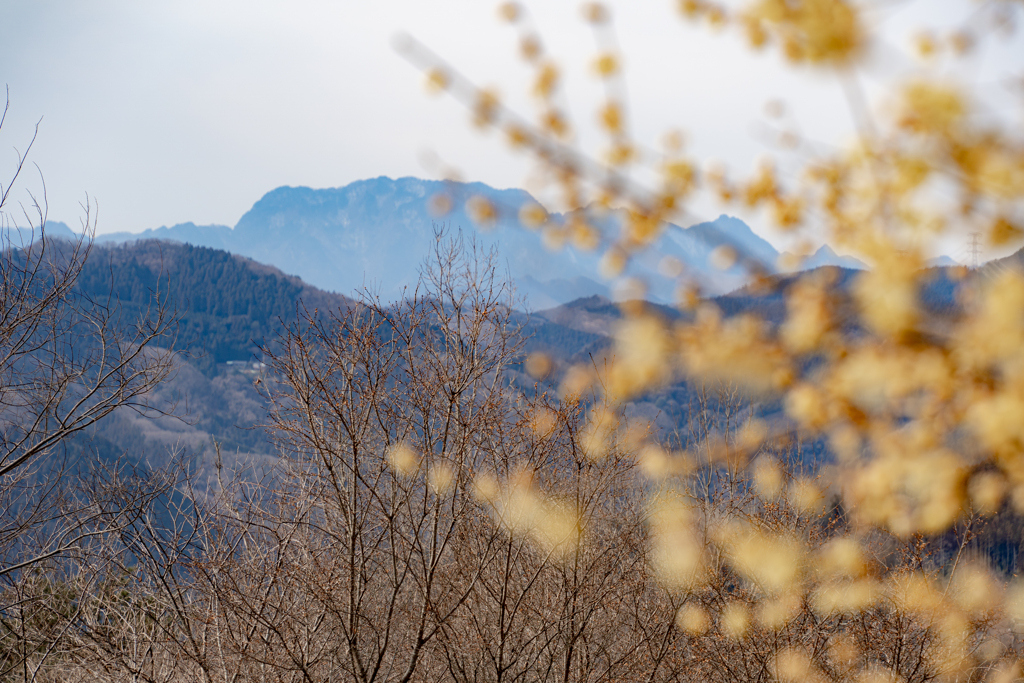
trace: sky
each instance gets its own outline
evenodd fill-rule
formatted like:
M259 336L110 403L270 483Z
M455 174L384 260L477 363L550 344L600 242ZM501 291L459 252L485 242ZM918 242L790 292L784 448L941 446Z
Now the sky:
M50 218L78 227L86 197L99 205L97 232L135 231L188 221L232 225L265 193L279 186L336 187L376 175L437 177L442 166L457 168L463 178L501 187L528 187L530 163L506 147L498 136L475 131L463 106L446 96L430 96L423 87L423 76L392 48L397 35L412 35L477 84L496 87L511 106L530 113L529 71L517 57L517 33L497 18L497 3L480 0L210 0L138 1L5 0L0 28L0 80L9 87L10 110L0 134L0 174L3 184L39 124L28 168L13 196L23 203L44 179ZM737 172L748 172L770 148L765 138L765 103L783 100L793 126L823 150L849 141L853 128L847 103L838 81L820 72L784 69L775 55L753 55L736 36L687 24L669 0L609 2L625 67L635 137L653 147L667 129L681 128L696 158L721 160ZM595 52L593 34L581 18L578 1L526 2L531 19L566 76L566 98L586 149L598 140L592 121L602 90L587 68ZM913 25L952 23L970 4L951 0L883 1L871 20L885 23L884 37L860 79L869 96L891 79L913 73L917 65L908 48ZM1024 62L1020 40L1001 47L965 77L997 79L999 69ZM692 207L696 217L715 217L722 208L705 201ZM774 243L780 240L757 215L743 217Z

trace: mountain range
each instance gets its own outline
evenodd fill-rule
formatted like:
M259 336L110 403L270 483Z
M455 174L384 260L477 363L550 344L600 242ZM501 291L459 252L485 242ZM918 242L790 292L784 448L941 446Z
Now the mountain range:
M525 228L519 219L520 208L537 203L527 192L517 189L496 189L483 184L381 177L334 188L280 187L266 194L233 226L186 223L134 233L122 232L97 235L97 243L122 243L148 239L160 239L223 250L272 265L320 289L348 294L367 286L387 300L401 299L402 291L415 283L420 265L435 237L432 226L448 225L474 237L483 249L494 248L529 310L540 310L592 295L611 297L611 283L601 275L600 250L585 251L569 245L554 251L544 248L541 232ZM680 284L676 273L662 274L666 256L671 258L684 279L697 284L706 295L720 295L741 287L750 279L745 264L756 263L764 271L773 272L780 253L739 219L723 215L714 220L684 228L670 223L650 249L636 256L622 275L644 278L649 300L671 303ZM599 231L602 244L610 243L619 229L622 213L587 211L586 220ZM806 260L801 270L830 265L862 269L864 264L850 257L840 257L826 246ZM495 211L488 226L477 226L466 209L469 198L484 198ZM740 258L737 264L723 270L715 267L713 253L720 246L729 246ZM442 215L431 207L442 197L452 208ZM71 233L65 224L50 222L51 234ZM550 214L552 224L564 224L568 215Z
M96 301L112 296L126 320L146 307L156 291L164 292L177 320L172 334L178 352L173 375L156 389L152 400L177 416L148 417L124 408L64 443L64 456L75 462L125 462L143 468L158 467L173 457L185 458L196 477L196 491L211 493L219 489L221 468L257 479L279 457L271 436L262 429L268 413L265 392L274 380L261 363L263 352L294 320L298 309L325 311L352 306L352 299L320 290L273 267L225 251L160 240L135 240L122 244L97 245L90 254L76 286ZM604 297L591 295L551 309L513 315L524 341L524 355L541 350L552 360L552 373L540 382L526 372L526 365L514 364L508 371L509 380L523 391L554 391L570 366L581 363L602 366L612 350L612 336L624 309ZM706 392L699 382L674 381L622 405L625 414L683 448L695 409L719 417L731 393ZM923 280L921 302L938 323L963 312L962 287L978 278L990 280L1006 269L1020 269L1024 263L1024 250L966 273L960 268L932 267ZM751 312L775 327L785 318L786 292L806 274L800 273L779 276L710 300L726 317ZM767 396L742 401L741 416L755 415L770 422L783 419L781 400ZM811 469L831 459L824 439L801 441L796 448L801 463ZM1008 571L1015 568L1021 528L1018 517L997 528L1012 530L1010 552L992 555ZM828 275L841 302L858 276L854 269L834 268ZM689 319L693 313L654 304L648 310L668 320ZM840 304L835 311L842 326L856 324L847 318L849 306ZM579 284L566 280L566 291Z
M263 352L294 320L299 309L326 311L353 305L349 298L313 287L316 277L339 283L331 288L347 291L361 284L364 271L391 297L398 285L411 283L423 255L429 251L434 232L416 223L431 218L420 208L432 187L422 185L420 199L382 213L396 222L377 221L401 233L397 237L366 227L373 222L369 209L379 194L349 196L349 206L339 207L347 189L279 188L265 197L234 227L184 225L133 235L104 235L89 256L76 286L95 301L111 296L126 320L145 308L156 292L164 292L177 320L173 333L177 353L174 374L154 391L153 401L176 415L152 418L124 409L63 443L63 456L77 462L125 462L143 468L159 466L173 457L185 458L196 477L197 492L216 492L221 468L255 480L279 457L271 436L262 429L267 413L266 393L274 378L262 366ZM539 236L518 226L508 208L500 208L501 221L489 232L474 231L483 244L499 246L512 276L532 294L572 300L552 307L533 304L534 314L514 314L524 338L524 353L545 352L552 362L552 373L540 382L526 372L526 364L509 367L509 379L523 391L554 391L569 367L584 362L600 368L613 350L612 335L624 310L601 294L608 289L598 278L596 256L568 249L558 254L541 249ZM683 449L694 413L722 415L729 393L707 392L698 382L673 381L622 406L625 414ZM778 254L738 219L726 217L685 229L670 225L658 242L656 258L667 252L698 273L720 276L710 264L713 249L727 243L748 260L768 261ZM922 280L921 303L939 321L962 314L964 283L993 278L1007 268L1020 269L1024 263L1024 250L975 270L933 267ZM785 317L787 292L806 274L784 274L710 299L726 317L751 312L775 327ZM804 262L804 267L843 264L828 274L841 303L863 264L837 255L826 245ZM767 396L744 399L739 417L756 416L770 422L784 419L781 400ZM831 457L824 439L797 442L797 458L811 470ZM1013 530L1009 551L995 559L1008 571L1015 570L1020 541L1018 517L998 528ZM405 196L400 185L426 181L383 179L389 206ZM648 309L668 320L689 319L692 313L654 304ZM237 253L264 249L265 259L301 275L301 279ZM741 270L726 269L718 282L723 289L744 280ZM51 223L47 234L60 239L75 236L66 225ZM848 304L834 311L842 326L854 325ZM470 225L464 212L447 215L454 225ZM220 250L196 245L212 238L221 240ZM34 235L10 233L7 240L31 241ZM352 239L346 249L337 245L344 238ZM328 268L333 257L342 267Z

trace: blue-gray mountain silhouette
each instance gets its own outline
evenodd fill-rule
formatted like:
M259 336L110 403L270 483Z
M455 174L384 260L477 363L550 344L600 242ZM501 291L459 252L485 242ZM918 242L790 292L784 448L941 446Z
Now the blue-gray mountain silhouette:
M119 242L151 238L172 240L230 251L279 268L323 289L348 294L362 287L370 287L386 299L396 299L416 281L418 270L434 239L433 225L446 224L478 239L482 248L494 247L530 308L540 309L594 294L608 295L610 283L599 275L599 252L585 252L569 246L554 252L543 247L540 233L524 228L517 219L520 207L536 200L520 189L499 190L483 184L382 177L358 181L339 188L280 187L264 195L234 226L182 224L136 233L112 233L98 236L100 242ZM779 253L739 219L726 216L685 229L671 224L648 252L640 255L625 274L646 277L650 298L670 302L679 283L656 273L662 257L673 256L685 266L685 274L709 294L721 294L742 286L750 276L743 264L721 272L712 266L710 256L716 246L730 244L747 260L772 271ZM466 199L481 195L498 208L496 219L488 229L475 227L465 209ZM587 215L610 242L618 228L618 214ZM449 196L453 209L441 217L430 211L431 198ZM556 214L551 217L557 223L565 218Z

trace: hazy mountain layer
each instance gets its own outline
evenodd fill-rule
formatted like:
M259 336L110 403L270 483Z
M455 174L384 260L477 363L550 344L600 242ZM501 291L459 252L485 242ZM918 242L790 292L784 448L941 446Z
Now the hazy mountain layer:
M518 218L520 207L535 200L526 192L518 189L498 190L482 184L381 177L355 182L340 188L281 187L266 194L232 228L218 225L199 226L189 223L137 233L117 233L98 236L99 242L120 242L150 238L172 240L229 251L271 264L320 288L347 294L366 286L390 300L401 298L401 291L415 283L419 266L434 240L434 227L446 224L476 238L484 249L495 247L530 309L537 310L591 295L609 295L610 283L599 275L599 252L586 252L567 246L555 252L543 247L541 233L523 228ZM711 252L721 244L732 246L742 257L772 271L779 253L739 219L724 216L686 229L671 224L648 252L640 255L625 274L645 277L651 299L671 302L678 281L657 274L665 257L672 257L684 267L684 277L697 282L708 294L722 294L743 285L749 276L741 264L720 272L711 263ZM466 199L484 197L498 210L492 224L478 228L466 213ZM607 243L618 233L620 214L587 214L587 220L601 231ZM432 199L446 196L453 210L443 215L431 210ZM834 264L819 251L813 266ZM552 215L553 222L561 223L565 216Z

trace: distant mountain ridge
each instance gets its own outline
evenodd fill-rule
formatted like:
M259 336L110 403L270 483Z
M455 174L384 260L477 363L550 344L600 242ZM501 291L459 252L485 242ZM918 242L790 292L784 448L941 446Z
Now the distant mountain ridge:
M18 248L27 246L38 238L40 234L38 227L29 227L5 226L0 229L0 238L5 242L4 246L11 246ZM46 232L48 236L63 239L75 239L78 235L64 222L47 220L46 225Z
M280 187L265 194L233 227L187 223L132 233L121 232L96 236L98 242L125 242L143 239L161 239L226 250L276 267L322 289L347 294L366 285L388 300L400 299L403 288L414 285L420 265L435 238L431 225L444 223L476 238L483 249L495 248L530 309L543 309L589 295L610 296L610 283L600 275L600 251L590 252L567 246L555 252L543 247L541 233L524 228L518 218L520 207L536 201L523 189L495 189L483 184L424 180L412 177L393 179L381 176L336 188ZM679 285L674 278L657 274L665 256L677 259L686 277L699 284L704 292L713 296L734 290L749 282L749 272L740 264L722 271L713 266L712 252L721 245L729 245L745 259L760 263L763 269L772 273L780 253L738 218L722 215L715 220L685 228L670 224L648 251L637 256L624 274L645 278L651 300L671 302ZM483 196L498 210L491 227L477 228L466 211L466 199ZM622 213L587 211L586 220L601 231L603 242L609 243L618 230ZM810 267L826 265L856 266L829 250L816 254ZM429 209L432 197L450 197L453 210L441 217ZM553 223L563 223L567 216L552 214Z
M821 246L815 253L800 260L797 271L805 271L814 269L825 266L836 266L847 269L856 270L864 270L868 268L866 264L852 256L839 256L827 244ZM783 256L791 256L787 251Z

